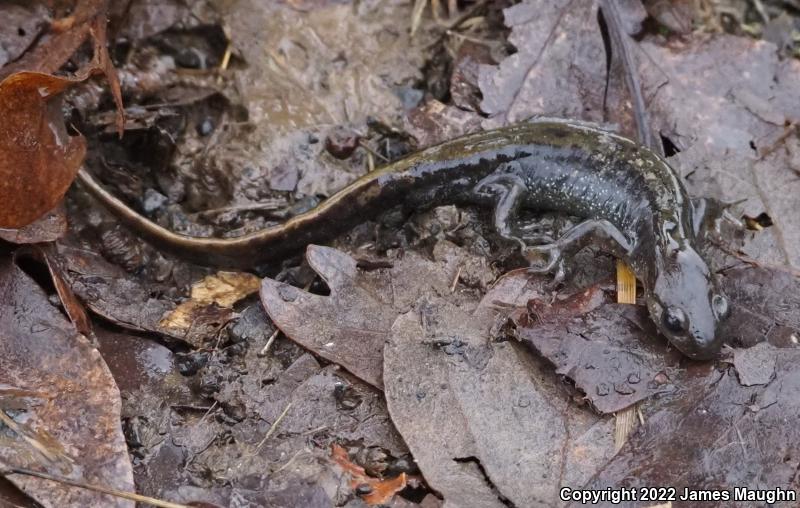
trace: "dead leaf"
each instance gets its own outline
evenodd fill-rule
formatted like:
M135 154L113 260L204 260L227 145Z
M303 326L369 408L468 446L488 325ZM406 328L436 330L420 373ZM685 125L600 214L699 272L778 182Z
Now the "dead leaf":
M60 101L54 98L74 81L68 79L32 72L21 72L8 77L0 83L0 115L4 119L0 132L0 199L4 204L0 217L0 228L20 228L29 224L56 206L74 179L83 160L86 148L83 138L68 136L60 111Z
M796 368L800 357L800 351L783 349L779 354L775 366L775 379L768 385L745 387L741 385L732 371L714 372L688 382L680 397L675 397L664 408L648 418L639 432L634 433L623 449L584 488L599 489L623 484L630 488L658 485L667 485L682 493L684 488L711 488L788 489L797 489L795 474L800 463L795 444L800 441L800 431L795 423L800 416L800 371ZM709 506L733 506L729 501L705 502ZM736 506L753 506L749 502Z
M487 45L474 41L464 40L459 47L453 63L453 70L450 82L450 93L453 104L463 110L476 112L480 111L481 94L478 81L480 70L480 65L492 65L496 64Z
M484 127L505 125L524 120L535 115L553 116L599 122L608 121L604 114L608 110L618 119L625 117L624 95L618 93L623 87L609 87L609 98L604 102L606 59L601 33L597 21L597 3L593 0L561 0L543 3L530 0L513 6L504 10L505 24L512 29L509 40L518 50L497 66L481 65L479 83L484 98L480 108L490 116Z
M367 494L360 496L368 505L382 505L388 503L394 496L398 492L406 487L407 477L405 473L401 473L397 476L393 478L385 480L368 476L363 468L352 462L350 460L345 449L335 443L331 447L331 458L351 476L350 487L354 490L362 485L367 485L372 490Z
M666 340L661 337L652 323L645 308L630 306L626 304L607 304L581 317L569 318L565 316L550 322L537 323L517 330L519 339L556 365L556 372L574 381L577 388L584 392L595 408L602 413L614 413L656 394L670 393L678 389L672 372L680 360L680 354L670 349Z
M237 302L259 290L260 280L257 276L244 272L230 272L222 271L206 277L202 280L192 285L191 294L191 299L201 304L208 304L215 303L223 307L231 307Z
M738 349L734 351L734 356L733 363L739 378L739 382L744 386L765 385L769 383L775 373L775 365L776 359L779 353L778 349L767 342L763 342L747 349Z
M175 309L176 305L162 294L168 292L168 288L152 283L146 284L119 267L110 264L97 254L84 250L58 245L58 262L65 268L62 274L72 290L89 310L119 326L131 330L156 333L168 342L188 343L198 347L206 347L210 340L216 339L217 333L233 316L232 310L215 306L205 307L196 314L189 314L179 327L173 329L160 325L161 320Z
M439 249L440 263L432 263L411 252L402 258L393 261L393 268L370 271L359 270L356 260L346 254L328 247L309 245L306 254L309 264L322 278L330 288L330 296L314 295L289 285L265 278L261 287L261 299L265 309L277 327L293 340L323 357L340 365L363 380L378 388L382 388L381 369L384 342L392 323L399 313L409 308L421 293L432 291L449 295L451 284L459 263L467 264L465 260L473 258L458 248L454 254L445 247Z
M791 169L791 154L787 146L791 142L784 137L784 120L800 120L800 63L793 59L779 60L775 47L769 43L721 34L668 45L659 44L657 40L646 38L637 46L641 54L639 70L645 95L653 97L650 106L655 127L680 151L670 161L687 179L687 186L691 194L709 196L729 202L747 201L738 206L742 215L757 216L765 211L772 219L775 225L754 235L744 235L743 253L762 262L800 267L800 220L793 197L800 191L800 181ZM731 76L744 77L732 81Z
M206 277L192 286L190 299L182 303L159 321L159 327L172 330L175 334L185 333L200 324L204 327L217 322L221 327L235 317L232 308L235 303L258 291L260 284L260 279L254 275L243 272L227 272L223 271Z
M745 266L725 271L726 275L723 280L723 288L732 305L730 317L724 322L723 334L728 338L728 342L737 347L749 348L761 342L766 341L779 348L795 347L800 341L800 315L797 311L800 307L800 279L791 273L780 270Z
M560 387L550 385L534 374L537 369L511 342L490 343L488 339L494 313L479 310L479 315L470 315L438 298L418 303L415 310L400 316L394 324L384 352L384 375L385 393L393 421L408 445L429 485L455 506L506 506L507 501L517 506L549 505L556 501L559 479L569 463L587 464L590 453L581 438L588 430L576 421L569 423L564 412L570 406L567 398L556 395ZM571 470L575 480L587 471L582 466ZM610 446L613 441L598 440L589 448Z
M40 470L92 483L100 483L126 491L134 491L132 469L119 422L120 404L119 392L106 366L87 340L79 334L49 302L46 294L23 272L8 260L0 264L0 350L0 384L18 388L20 395L0 398L0 405L6 428L12 422L14 427L4 433L0 450L0 463L5 466ZM85 506L96 505L133 507L132 502L31 477L8 475L8 479L45 506Z
M62 206L57 206L42 217L31 223L19 229L4 229L0 228L0 238L9 242L19 244L41 243L54 241L63 236L67 231L68 226L65 211Z
M30 257L38 262L46 265L53 284L65 312L78 332L91 340L95 338L90 320L84 308L70 288L63 275L63 269L50 246L35 245L17 249L14 253L15 261L21 258Z
M418 148L422 148L436 144L479 130L481 117L475 113L466 111L451 105L446 105L433 99L412 110L406 115L404 123L405 130L414 137L418 144Z
M690 0L644 0L643 3L649 14L662 25L674 32L682 34L686 34L691 33L695 6Z
M4 21L0 30L0 67L17 58L33 43L45 25L43 21L46 12L42 4L31 2L35 5L19 5L12 3L5 3L0 6L0 18Z
M86 19L27 54L25 58L0 70L0 115L4 119L0 133L0 199L4 204L0 217L0 228L21 228L31 223L53 208L61 199L77 174L86 152L85 140L81 137L68 135L61 113L59 95L68 87L87 78L95 72L103 72L109 81L118 112L117 125L121 136L124 122L120 86L106 48L105 0L83 0L76 7L76 14L86 15ZM73 77L60 77L49 74L61 67L89 34L94 42L94 56L91 64L83 68ZM59 38L72 35L71 44L65 44Z

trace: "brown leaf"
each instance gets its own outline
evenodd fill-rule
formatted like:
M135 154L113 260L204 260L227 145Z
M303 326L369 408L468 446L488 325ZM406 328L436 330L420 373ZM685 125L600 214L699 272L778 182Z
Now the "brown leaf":
M395 494L406 487L407 477L405 473L401 473L397 476L393 478L384 480L368 476L363 468L352 462L350 460L345 449L335 443L331 447L331 458L351 476L350 485L353 490L362 485L368 485L372 491L361 497L368 505L381 505L390 501Z
M62 237L67 231L68 226L65 211L62 206L57 206L42 217L31 223L19 229L4 229L0 228L0 238L9 242L19 244L24 244L50 242Z
M344 253L328 247L310 245L306 253L309 264L330 287L330 296L315 295L284 283L265 278L261 287L261 299L267 313L279 329L296 342L319 355L342 366L361 379L378 388L382 387L382 369L383 345L392 323L400 312L406 310L423 293L431 291L449 295L452 281L460 263L466 264L470 256L458 249L451 252L444 246L437 251L441 263L432 263L411 252L401 259L393 260L394 268L369 271L359 269L356 260Z
M556 310L555 320L544 318L531 325L518 328L517 333L519 339L555 365L557 373L574 381L576 387L582 391L600 413L613 413L656 394L673 392L676 388L675 379L666 379L660 383L665 373L678 366L681 355L673 350L671 355L666 341L660 336L647 315L646 309L625 304L606 304L587 314L569 317ZM572 303L567 300L560 304L566 307Z
M613 85L609 90L610 95L604 103L606 68L606 57L601 34L597 20L597 2L593 0L559 0L550 2L525 1L504 10L505 24L513 30L508 40L518 51L495 66L481 65L479 83L484 97L480 108L492 117L486 125L503 125L524 120L534 115L554 116L601 122L608 121L603 111L613 112L615 118L622 118L626 109L623 95L616 93L624 88Z
M21 258L31 257L36 261L46 265L52 281L65 312L78 332L91 339L95 338L90 320L83 306L66 281L63 275L63 268L59 262L58 258L54 253L51 245L34 245L17 249L14 253L15 262Z
M647 418L640 432L635 433L627 444L584 488L598 489L622 484L634 488L656 485L668 485L682 492L684 487L761 489L768 485L771 491L776 488L797 490L796 472L800 464L796 443L800 442L800 429L796 424L800 414L800 352L796 349L780 349L774 364L774 378L769 384L746 387L741 385L732 369L720 372L712 369L704 375L694 374L688 378L680 397L675 397L660 410ZM720 500L702 504L715 507L752 506L752 503L734 504Z
M176 334L186 333L199 325L205 327L213 323L222 326L231 320L235 315L231 308L237 302L253 293L259 291L260 279L254 275L243 272L223 272L206 277L192 286L190 300L182 303L158 322L159 326L170 330Z
M107 262L99 255L89 251L58 245L59 262L64 268L63 275L73 291L89 310L119 326L131 330L156 333L168 342L182 342L201 347L229 320L232 314L232 310L216 307L200 314L197 319L189 318L190 326L172 329L161 326L160 322L166 314L174 310L175 304L166 298L154 296L153 293L162 293L167 290L156 284L146 285L120 268Z
M60 101L53 98L71 84L74 80L33 72L22 72L11 75L0 83L0 116L3 120L0 130L0 200L4 205L0 211L0 228L20 228L29 224L56 206L72 182L84 158L86 147L82 137L72 137L67 134L60 110Z
M0 199L4 204L0 217L0 228L20 228L31 223L53 208L61 199L77 174L86 152L85 142L81 136L68 136L61 114L58 96L64 89L98 72L104 73L108 79L118 112L116 125L121 136L124 123L121 93L118 80L106 48L106 2L102 0L84 0L77 5L75 17L84 21L73 25L65 32L56 35L29 53L21 60L0 70L0 115L4 121L0 129ZM94 56L92 62L71 78L49 75L61 67L90 34L94 42Z
M492 343L489 338L495 311L482 307L472 316L438 298L419 302L415 310L401 316L394 323L384 353L384 373L385 393L392 420L408 445L429 485L445 497L445 505L503 507L506 499L516 506L548 506L555 501L560 479L571 484L584 482L612 447L612 442L601 425L586 425L585 416L563 396L562 388L536 373L542 366L531 362L528 355L509 341Z
M433 99L411 110L405 117L405 130L415 138L419 148L430 146L439 143L479 130L481 117L475 113L466 111L451 105L446 105Z
M120 400L118 390L105 364L85 338L76 332L59 311L49 303L47 295L21 270L7 260L0 264L0 371L0 410L6 427L0 448L0 466L29 468L128 491L134 490L132 471L120 425ZM8 479L45 506L107 506L132 507L134 503L89 491L30 477L9 474Z
M731 213L756 217L765 211L775 224L754 235L743 235L743 253L762 262L800 267L800 216L797 212L796 197L800 191L800 181L792 170L793 150L797 140L792 128L783 126L786 121L797 122L800 118L800 63L793 59L780 60L775 47L765 42L721 34L716 36L674 41L666 46L657 38L645 38L637 47L644 57L639 59L644 94L653 98L649 105L656 128L679 152L669 160L686 178L687 187L692 194L712 197L729 202L742 202ZM725 237L725 243L741 243L732 234ZM731 75L742 78L731 81Z
M33 71L50 74L59 70L79 48L89 35L92 28L91 24L96 17L105 20L107 0L77 0L73 15L61 20L56 20L51 24L52 35L43 39L40 43L28 51L18 60L0 69L0 80L14 73L25 71Z

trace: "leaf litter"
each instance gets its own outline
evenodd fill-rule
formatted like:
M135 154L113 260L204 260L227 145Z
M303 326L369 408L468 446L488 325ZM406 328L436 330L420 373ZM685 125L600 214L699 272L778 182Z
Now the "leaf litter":
M709 246L735 306L731 358L717 365L687 363L665 347L640 308L607 303L611 263L591 252L582 254L569 285L554 294L535 279L515 275L494 279L514 262L488 247L474 220L440 227L429 219L407 221L399 234L384 233L371 222L340 240L350 254L320 247L309 249L309 266L266 267L261 296L276 326L313 355L283 338L255 301L245 298L221 314L193 316L189 332L165 329L159 324L209 272L166 257L120 229L76 194L67 209L78 225L60 244L60 273L92 313L129 331L98 329L98 339L141 343L146 335L163 341L173 352L150 345L127 355L160 359L139 369L140 386L129 383L125 348L111 345L104 352L123 391L123 421L139 490L177 501L325 506L368 501L365 486L360 491L329 450L337 442L366 474L365 485L415 473L409 448L426 480L386 502L410 504L418 488L455 503L470 492L488 504L557 505L557 487L621 483L635 467L666 483L701 477L700 455L666 457L662 454L686 443L660 428L706 429L723 440L732 429L714 420L685 420L701 393L723 417L740 401L757 397L733 431L752 436L760 414L778 429L783 387L792 388L779 348L796 348L798 319L793 302L794 279L786 270L742 267L744 258L772 266L793 262L792 224L782 200L791 181L795 137L788 91L796 62L778 59L767 43L719 34L685 33L685 13L663 13L647 3L651 15L684 37L653 31L636 1L621 11L655 132L694 193L745 202L733 211L752 218L766 211L776 225L723 237L732 244L724 254ZM166 1L133 2L129 15L111 10L121 23L122 89L131 98L124 140L115 139L109 97L91 85L69 93L83 114L78 123L89 143L88 166L153 220L185 233L238 235L314 206L314 194L327 195L386 158L466 132L537 115L568 116L616 125L622 133L635 133L619 63L611 61L611 81L605 93L606 62L596 3L574 1L540 7L525 1L504 12L516 53L507 58L495 49L456 51L450 98L425 89L424 48L436 28L423 18L413 41L395 20L410 19L410 5L361 3L357 9L335 2L269 4L242 1L219 17L204 1L192 6ZM612 417L597 415L633 405L645 415L644 424L615 459ZM447 36L481 45L480 26L495 15L491 9ZM344 127L353 135L346 150L333 149L332 131ZM736 477L751 484L778 485L774 471L762 469L759 479ZM775 432L764 439L776 457L782 450ZM388 46L410 48L373 57ZM717 446L698 437L698 451ZM327 282L327 290L315 281L314 270ZM779 78L763 87L763 75ZM429 493L424 502L442 503Z
M0 290L3 302L0 323L3 338L0 370L3 374L0 402L2 441L0 448L0 467L41 470L74 479L101 483L127 491L133 491L133 475L119 421L120 407L119 391L101 357L50 302L44 291L17 266L6 260L0 268ZM24 476L7 474L7 478L44 506L62 506L102 504L108 506L134 506L130 502L80 489Z

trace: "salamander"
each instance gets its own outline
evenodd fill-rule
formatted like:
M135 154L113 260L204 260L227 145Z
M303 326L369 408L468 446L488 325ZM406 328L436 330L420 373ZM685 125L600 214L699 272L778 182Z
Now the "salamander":
M148 220L104 189L85 169L78 174L81 184L116 216L159 247L200 264L233 267L251 267L295 252L309 244L328 241L369 217L373 217L396 205L410 211L446 204L492 206L493 223L500 236L516 243L531 264L531 272L553 272L565 258L591 243L626 261L643 285L643 294L650 316L662 334L685 355L699 360L715 357L723 341L718 329L728 313L728 303L697 248L703 209L689 198L679 176L662 157L630 140L596 126L577 122L549 120L531 122L460 137L419 151L356 180L309 211L296 216L281 224L235 238L207 238L191 237L172 232ZM520 208L562 212L585 219L553 242L541 245L519 233L511 224Z

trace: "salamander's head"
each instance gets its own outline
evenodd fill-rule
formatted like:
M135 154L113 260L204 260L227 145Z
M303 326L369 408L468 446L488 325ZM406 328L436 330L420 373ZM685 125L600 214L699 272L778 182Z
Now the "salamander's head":
M652 292L647 299L649 313L663 335L678 349L687 356L694 359L709 359L715 357L721 349L723 338L720 333L720 325L729 313L729 304L727 299L718 288L706 263L696 251L685 244L670 253L658 273Z

